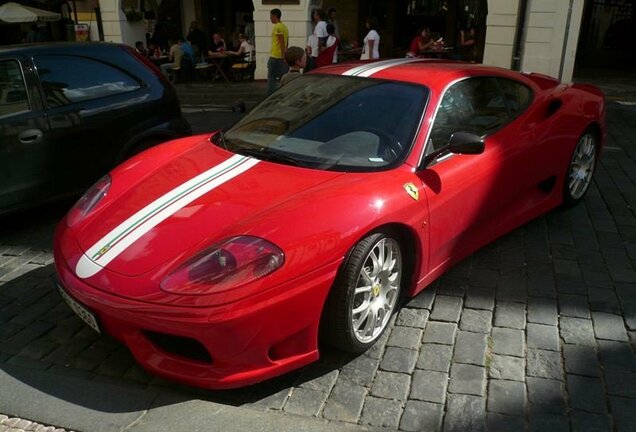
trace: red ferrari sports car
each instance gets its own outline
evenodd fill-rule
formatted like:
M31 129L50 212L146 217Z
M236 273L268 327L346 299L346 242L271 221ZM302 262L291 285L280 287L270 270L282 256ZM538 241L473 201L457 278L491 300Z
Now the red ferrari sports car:
M588 189L606 133L604 97L595 86L562 83L549 77L465 63L415 59L399 59L328 67L296 79L273 94L229 130L172 141L149 150L120 165L90 189L59 224L55 238L55 257L60 293L74 311L96 331L109 333L124 343L146 369L172 379L207 388L232 388L261 381L317 360L319 340L356 353L371 347L385 330L402 297L414 296L459 260L503 234L560 204L572 205L581 200Z

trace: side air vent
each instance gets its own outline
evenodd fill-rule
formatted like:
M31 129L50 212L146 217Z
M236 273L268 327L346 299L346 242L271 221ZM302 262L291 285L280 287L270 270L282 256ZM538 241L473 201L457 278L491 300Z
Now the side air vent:
M552 176L542 181L538 184L539 189L546 193L550 193L553 189L556 183L556 176Z
M559 99L554 99L549 102L547 110L546 117L549 117L556 113L561 107L563 102Z

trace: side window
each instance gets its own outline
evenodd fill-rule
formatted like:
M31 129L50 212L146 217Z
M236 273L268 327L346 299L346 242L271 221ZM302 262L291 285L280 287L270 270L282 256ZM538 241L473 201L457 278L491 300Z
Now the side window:
M508 111L500 90L494 78L484 78L478 77L463 80L455 84L446 91L440 103L431 134L427 150L428 154L445 146L454 132L469 132L481 136L485 135L509 121Z
M55 107L82 101L104 97L136 90L140 88L139 83L125 73L107 64L95 60L73 56L53 55L44 55L33 58L45 92L48 107Z
M14 60L5 60L0 62L0 117L23 112L29 110L29 106L27 92L20 65L18 61Z
M504 98L507 106L510 112L511 117L515 118L521 114L530 104L533 98L533 93L531 89L524 85L518 82L506 79L497 79L500 85L504 94Z

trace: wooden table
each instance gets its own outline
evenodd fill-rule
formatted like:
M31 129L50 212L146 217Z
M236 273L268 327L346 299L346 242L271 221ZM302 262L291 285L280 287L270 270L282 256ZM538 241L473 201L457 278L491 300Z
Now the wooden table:
M208 64L212 66L213 79L217 76L222 77L225 81L229 83L230 81L223 69L223 66L229 57L232 57L228 54L224 53L214 53L206 58Z

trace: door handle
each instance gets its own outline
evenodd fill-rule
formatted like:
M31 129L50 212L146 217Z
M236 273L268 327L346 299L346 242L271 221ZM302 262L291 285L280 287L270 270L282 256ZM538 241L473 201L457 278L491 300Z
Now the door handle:
M29 129L20 133L18 137L19 137L20 142L25 143L36 143L42 140L43 134L41 130L37 129Z

